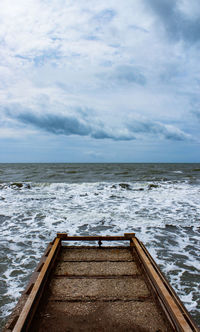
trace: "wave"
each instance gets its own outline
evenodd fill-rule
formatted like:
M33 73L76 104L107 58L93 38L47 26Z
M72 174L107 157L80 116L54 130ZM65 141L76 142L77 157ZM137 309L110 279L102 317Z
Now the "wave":
M55 237L56 232L67 232L72 235L102 234L106 235L121 234L128 232L136 232L137 236L144 242L180 294L185 294L185 290L190 286L189 292L195 297L197 293L196 281L192 280L191 276L182 275L186 269L191 275L198 266L199 234L200 207L199 184L192 185L188 182L178 181L158 182L152 181L114 181L110 182L54 183L13 182L1 184L0 209L1 213L0 220L1 229L0 236L0 257L1 281L5 286L5 291L0 291L3 303L2 307L7 316L6 304L18 299L18 295L24 286L24 282L36 264L47 243ZM185 303L189 309L192 304L192 300L186 299ZM186 257L178 259L176 255L184 252ZM13 278L14 271L19 271L17 278ZM193 311L198 312L197 304Z

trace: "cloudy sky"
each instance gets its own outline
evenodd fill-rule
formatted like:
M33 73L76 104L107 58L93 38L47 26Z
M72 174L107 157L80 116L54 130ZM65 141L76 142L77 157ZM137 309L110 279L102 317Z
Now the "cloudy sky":
M60 0L0 0L0 162L200 162L200 0L194 0Z

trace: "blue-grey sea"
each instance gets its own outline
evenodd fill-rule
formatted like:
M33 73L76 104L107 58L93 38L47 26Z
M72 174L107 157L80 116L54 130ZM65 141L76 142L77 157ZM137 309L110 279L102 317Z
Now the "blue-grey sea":
M196 322L200 325L200 164L0 164L0 330L17 301L48 242L54 238L57 232L66 232L72 235L121 235L127 232L136 232L137 237L142 240L176 291Z

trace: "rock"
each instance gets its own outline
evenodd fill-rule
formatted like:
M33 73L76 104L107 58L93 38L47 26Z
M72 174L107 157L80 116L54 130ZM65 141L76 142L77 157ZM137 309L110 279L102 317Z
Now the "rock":
M148 190L151 190L152 188L156 188L160 187L156 184L149 184L148 186Z
M23 184L21 183L12 183L11 186L14 186L18 188L22 188L23 186Z
M120 183L119 186L124 189L129 190L131 190L130 185L126 183Z

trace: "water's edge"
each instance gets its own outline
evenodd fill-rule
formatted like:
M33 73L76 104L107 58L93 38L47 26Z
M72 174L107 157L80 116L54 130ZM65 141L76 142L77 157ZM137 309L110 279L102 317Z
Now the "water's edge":
M14 306L47 245L55 237L57 232L67 232L72 235L122 235L126 232L136 232L137 237L142 240L178 294L188 310L200 326L200 302L199 298L200 270L199 254L200 244L200 209L200 164L96 164L90 165L52 164L16 164L12 165L0 164L0 320L0 328L4 323L6 318Z

